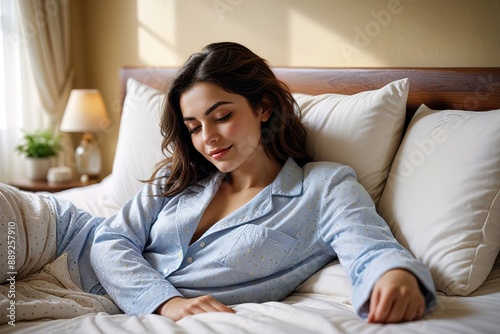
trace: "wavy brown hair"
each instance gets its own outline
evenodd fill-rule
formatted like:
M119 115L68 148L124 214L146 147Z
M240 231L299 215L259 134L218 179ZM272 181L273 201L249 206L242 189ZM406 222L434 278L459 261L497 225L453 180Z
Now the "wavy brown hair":
M261 142L267 155L282 164L291 156L301 166L312 160L307 145L307 132L298 115L298 108L289 89L282 81L278 80L267 62L244 46L233 42L222 42L207 45L201 52L193 54L180 69L170 84L160 124L163 138L162 149L172 155L161 162L150 180L165 178L164 196L176 195L187 187L206 177L217 170L215 166L203 157L194 147L188 129L184 123L180 106L180 96L198 82L207 82L215 84L228 92L243 96L255 112L265 99L271 106L271 114L268 121L262 123ZM169 172L161 175L157 172L165 166Z

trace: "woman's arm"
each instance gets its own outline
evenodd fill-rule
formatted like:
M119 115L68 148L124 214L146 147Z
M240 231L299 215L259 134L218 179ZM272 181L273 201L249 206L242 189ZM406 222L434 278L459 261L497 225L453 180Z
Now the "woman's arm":
M369 322L396 322L420 318L424 311L433 307L436 300L434 285L429 271L422 262L415 259L393 236L387 224L377 213L373 202L364 188L356 181L354 171L345 166L326 173L329 179L324 188L323 201L321 205L323 212L319 232L326 248L332 249L347 273L353 285L353 305L361 317L368 317Z
M94 242L91 252L91 263L98 278L106 291L123 311L129 314L142 315L152 313L166 300L181 295L165 278L163 274L154 269L148 261L144 258L143 253L150 237L150 231L165 203L169 199L162 197L156 196L159 192L159 186L148 183L136 197L125 205L119 213L103 222L96 230Z

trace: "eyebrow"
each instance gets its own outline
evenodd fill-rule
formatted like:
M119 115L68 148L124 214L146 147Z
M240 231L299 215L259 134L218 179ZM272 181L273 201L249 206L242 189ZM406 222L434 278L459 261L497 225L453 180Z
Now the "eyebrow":
M227 104L231 104L234 102L226 101L219 101L217 102L205 111L205 116L207 116L219 107L219 106ZM185 121L189 121L194 120L196 119L193 117L183 117L184 122Z

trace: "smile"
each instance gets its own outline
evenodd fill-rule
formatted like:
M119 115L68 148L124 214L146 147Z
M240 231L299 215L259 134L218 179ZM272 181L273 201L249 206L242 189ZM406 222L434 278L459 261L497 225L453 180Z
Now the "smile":
M217 160L221 159L222 157L226 155L227 152L231 149L233 145L230 145L229 147L221 149L215 149L211 151L210 151L209 155L213 158Z

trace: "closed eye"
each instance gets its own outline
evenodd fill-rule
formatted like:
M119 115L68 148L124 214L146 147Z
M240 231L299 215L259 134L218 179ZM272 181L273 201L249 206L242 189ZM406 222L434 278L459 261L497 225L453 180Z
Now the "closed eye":
M223 122L227 120L232 116L232 112L229 112L228 114L215 120L215 121L219 123Z
M201 128L201 126L197 126L191 129L188 129L188 132L190 135L195 133L199 131Z
M222 117L215 119L215 122L218 123L222 123L226 121L232 116L232 112L229 112L229 113ZM191 129L188 128L188 132L190 135L193 134L197 133L201 128L201 125L197 125L199 126L194 127Z

